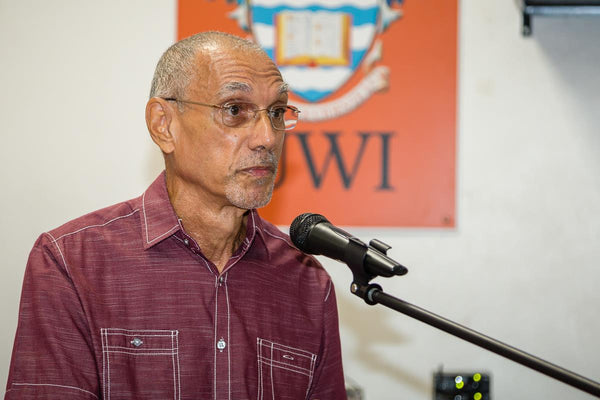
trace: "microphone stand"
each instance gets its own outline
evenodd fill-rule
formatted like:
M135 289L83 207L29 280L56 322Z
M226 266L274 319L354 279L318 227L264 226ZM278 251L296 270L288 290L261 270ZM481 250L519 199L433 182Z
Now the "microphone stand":
M351 285L351 292L365 301L369 305L381 304L451 334L546 375L594 396L600 398L600 383L596 382L499 341L421 308L385 293L380 285L368 283L377 276L391 276L387 274L382 274L365 267L364 262L368 247L358 240L351 238L349 244L346 248L346 260L350 260L348 264L353 274L353 281ZM370 242L370 246L385 255L390 247L375 239ZM408 271L405 269L395 275L402 275Z

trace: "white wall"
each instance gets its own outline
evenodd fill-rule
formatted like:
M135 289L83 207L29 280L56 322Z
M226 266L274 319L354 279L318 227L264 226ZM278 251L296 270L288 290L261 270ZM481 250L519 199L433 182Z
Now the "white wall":
M599 263L600 255L600 133L596 127L600 122L600 45L600 18L534 19L534 37L520 37L518 8L513 1L463 0L460 13L460 56L457 201L458 223L456 230L347 228L364 239L376 237L393 245L391 255L411 268L408 276L380 281L385 291L598 381L600 377ZM148 137L143 118L144 106L154 65L161 52L175 39L175 1L150 1L0 0L0 119L5 167L0 172L4 188L0 197L0 253L4 261L0 273L0 382L6 382L22 276L29 250L38 234L84 213L140 194L161 168L161 158ZM367 400L431 399L431 374L442 363L446 370L491 370L494 399L592 399L588 395L383 307L369 307L347 292L351 273L342 264L323 260L337 285L346 373L363 386Z

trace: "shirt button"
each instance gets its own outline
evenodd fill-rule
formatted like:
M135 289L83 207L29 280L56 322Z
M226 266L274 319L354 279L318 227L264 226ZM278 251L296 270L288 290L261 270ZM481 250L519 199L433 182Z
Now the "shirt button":
M184 240L184 244L187 246L189 246L189 242L190 243L188 239L186 237Z
M139 338L136 337L130 342L133 346L138 347L142 345L143 343L143 341Z
M222 338L221 337L217 343L217 350L218 348L221 353L226 347L226 343L224 339Z

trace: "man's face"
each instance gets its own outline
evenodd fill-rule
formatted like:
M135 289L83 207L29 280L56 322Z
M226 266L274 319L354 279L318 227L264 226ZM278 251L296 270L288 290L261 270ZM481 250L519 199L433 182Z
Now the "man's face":
M250 209L266 205L271 197L279 158L283 149L284 131L274 130L266 112L261 111L244 127L233 128L223 125L220 109L189 104L185 104L184 112L178 112L174 122L178 131L173 155L175 174L197 193L212 204L225 206L230 205L243 209ZM229 51L218 48L211 52L211 63L200 64L197 76L189 86L185 100L220 105L235 102L253 103L260 109L287 104L287 93L284 89L284 83L278 70L268 57L249 53Z

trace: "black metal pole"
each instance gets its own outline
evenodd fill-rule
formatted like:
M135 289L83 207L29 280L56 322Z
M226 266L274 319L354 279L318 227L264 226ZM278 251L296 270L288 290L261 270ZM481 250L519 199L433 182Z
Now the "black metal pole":
M484 348L560 381L595 396L600 398L600 384L582 376L560 367L487 336L411 304L385 293L376 285L371 285L367 290L368 304L374 304L379 303L432 326Z

